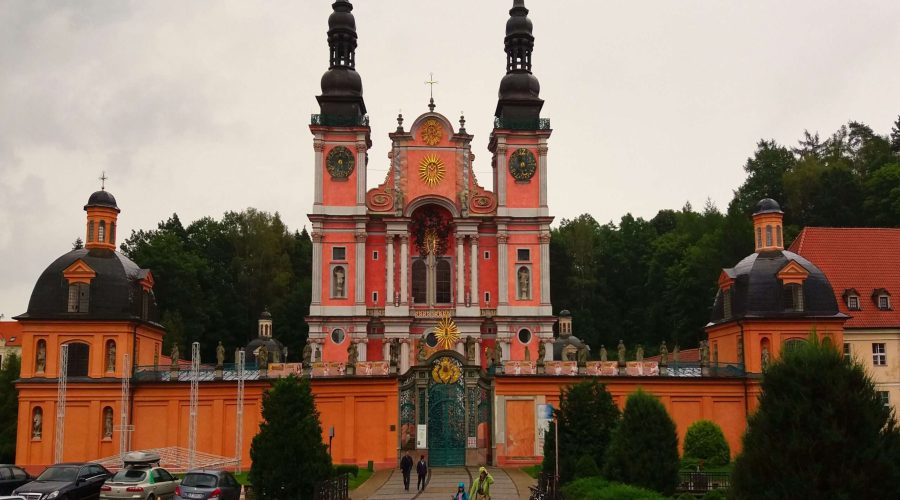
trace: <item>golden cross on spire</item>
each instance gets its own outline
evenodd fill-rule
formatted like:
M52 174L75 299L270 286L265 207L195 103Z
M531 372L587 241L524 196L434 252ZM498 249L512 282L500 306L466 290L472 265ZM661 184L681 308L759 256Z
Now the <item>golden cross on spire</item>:
M105 190L105 182L108 178L105 173L105 171L103 171L101 175L98 179L101 180L101 190Z
M433 98L433 85L439 83L438 81L434 81L433 78L433 73L429 73L429 80L425 82L425 84L430 85L430 98L434 99Z

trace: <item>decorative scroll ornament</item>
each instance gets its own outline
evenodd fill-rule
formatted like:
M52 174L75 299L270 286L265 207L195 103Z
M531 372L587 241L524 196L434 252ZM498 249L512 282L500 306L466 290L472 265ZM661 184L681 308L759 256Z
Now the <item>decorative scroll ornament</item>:
M443 349L453 349L460 337L460 332L458 327L454 321L447 314L441 318L434 332L435 337L437 340L437 345Z
M422 141L429 146L434 146L438 144L442 138L443 133L441 125L437 120L432 118L425 121L420 130L420 136Z
M509 170L511 175L518 181L527 181L532 178L536 170L536 161L532 152L525 148L519 148L510 156L509 163Z
M330 175L334 178L344 179L350 176L354 168L354 160L353 153L347 148L343 146L339 146L332 148L327 157L326 167Z
M436 383L451 384L455 383L460 379L461 373L461 368L452 358L444 357L437 361L432 370L432 378Z
M419 170L420 177L425 184L430 187L434 187L444 178L445 172L445 167L443 161L434 154L424 157L420 163Z

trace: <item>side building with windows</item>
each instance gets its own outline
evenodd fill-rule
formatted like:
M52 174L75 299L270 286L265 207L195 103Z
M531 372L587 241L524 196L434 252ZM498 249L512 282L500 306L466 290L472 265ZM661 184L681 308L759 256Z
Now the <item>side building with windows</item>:
M718 281L719 289L714 303L712 317L707 327L710 358L715 362L736 363L744 366L747 373L761 373L767 364L796 342L803 342L813 330L823 339L828 339L838 345L843 344L843 325L848 316L839 311L832 286L822 270L801 255L784 249L783 240L783 213L776 200L764 199L759 202L753 215L755 252L742 260L732 268L722 269Z
M900 229L886 228L839 228L809 227L802 230L789 249L815 263L826 273L834 287L834 295L841 312L849 316L844 332L843 350L846 356L851 356L864 365L875 382L877 391L886 405L891 405L896 411L900 406L900 313L895 302L900 294Z

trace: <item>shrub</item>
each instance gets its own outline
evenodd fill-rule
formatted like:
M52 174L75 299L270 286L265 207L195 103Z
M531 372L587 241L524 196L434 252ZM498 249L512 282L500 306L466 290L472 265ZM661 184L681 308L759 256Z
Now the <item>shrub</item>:
M619 500L623 499L634 500L666 500L656 492L634 486L611 482L598 477L576 479L562 488L563 495L566 500Z
M688 493L683 493L677 497L676 500L696 500L696 498L692 495Z
M352 464L341 464L334 467L335 476L339 476L343 474L349 474L353 476L353 477L357 477L359 473L359 466Z
M559 433L560 478L563 483L574 479L577 460L586 455L591 457L598 468L602 467L606 451L610 441L612 432L618 422L620 414L618 409L604 385L592 380L572 385L562 390L560 398L560 408L558 412ZM552 422L550 430L545 439L543 471L555 471L554 456L554 425Z
M721 490L711 490L704 495L701 500L726 500L727 498L726 494Z
M575 473L575 478L595 477L600 476L600 472L598 466L592 457L588 455L584 455L576 462Z
M814 332L805 343L782 354L781 358L770 365L763 377L758 409L749 417L741 454L735 460L729 497L739 499L776 498L900 498L900 432L891 410L883 405L863 367L855 361L847 360L832 345L820 343Z
M720 427L714 422L707 420L700 420L695 422L689 427L684 440L684 458L703 460L704 465L717 466L727 465L730 461L730 448Z
M678 442L675 425L663 406L655 396L639 390L628 397L621 422L611 440L603 473L608 479L656 490L668 495L672 494L678 482L679 459L678 454Z

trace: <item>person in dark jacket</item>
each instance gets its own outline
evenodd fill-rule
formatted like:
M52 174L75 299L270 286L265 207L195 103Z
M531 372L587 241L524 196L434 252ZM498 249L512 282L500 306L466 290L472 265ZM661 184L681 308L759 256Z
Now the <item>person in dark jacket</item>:
M424 491L425 486L428 467L424 455L421 455L420 461L417 464L417 473L418 477L417 484L417 489L420 491Z
M402 458L400 462L400 467L402 472L404 487L407 492L409 489L411 470L413 465L413 461L408 451Z

